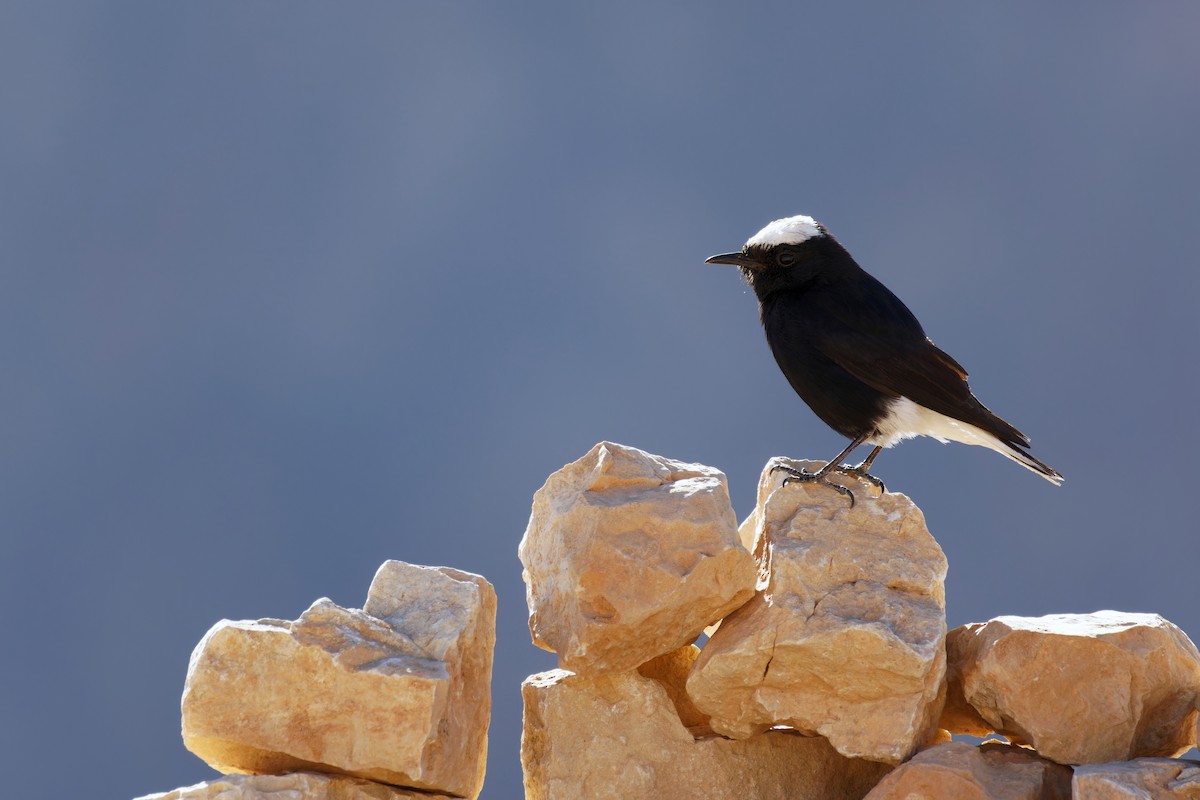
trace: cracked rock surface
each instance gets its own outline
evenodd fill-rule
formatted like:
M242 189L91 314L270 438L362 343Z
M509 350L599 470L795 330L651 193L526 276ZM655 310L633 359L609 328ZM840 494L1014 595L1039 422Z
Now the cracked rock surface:
M787 731L771 731L746 740L731 740L708 733L703 716L688 704L682 684L696 652L691 646L661 657L639 669L619 674L581 676L561 669L530 676L522 686L525 708L521 754L527 800L654 800L684 798L719 800L859 800L890 770L886 765L841 756L824 740Z
M773 459L760 478L757 507L742 528L744 538L752 537L759 575L755 598L725 618L702 650L687 682L688 693L716 732L741 740L780 725L826 737L841 754L895 764L905 760L934 735L944 696L945 650L944 582L947 566L944 554L927 529L921 511L904 495L855 486L857 501L852 508L845 496L818 484L792 483L782 487L783 473L772 471Z

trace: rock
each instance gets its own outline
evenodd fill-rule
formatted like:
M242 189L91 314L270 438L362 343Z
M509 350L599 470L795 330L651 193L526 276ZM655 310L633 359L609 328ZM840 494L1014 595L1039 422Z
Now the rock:
M200 642L192 655L182 702L184 742L189 749L219 771L238 773L274 773L308 769L340 772L379 782L467 797L477 797L483 782L490 703L490 680L496 605L495 591L483 578L454 570L387 562L379 569L365 605L375 614L340 607L325 598L317 601L296 621L219 622Z
M936 734L935 724L941 712L945 656L944 580L947 566L943 552L927 531L921 512L905 495L890 492L880 497L868 486L855 487L857 502L852 508L846 498L824 486L795 483L780 487L784 474L771 471L774 458L762 475L753 523L760 578L756 598L726 617L704 647L687 683L688 693L718 733L745 739L780 724L827 737L840 754L897 764Z
M449 676L446 694L424 754L432 770L437 763L439 771L458 776L466 791L455 791L447 784L444 790L471 796L477 796L484 782L491 706L491 682L496 629L497 598L493 586L481 576L445 567L416 566L390 559L381 565L369 589L364 612L382 620L415 643L424 657L443 663Z
M453 800L449 796L412 791L351 777L305 772L298 772L282 775L229 775L168 792L142 796L134 800L301 800L416 800Z
M988 800L996 798L1007 800L1067 800L1071 798L1071 770L1021 748L998 743L988 743L978 747L960 742L950 742L922 751L883 779L867 796L867 800Z
M1192 800L1200 797L1200 762L1172 759L1147 758L1130 761L1083 765L1075 769L1072 785L1072 799L1077 800L1166 800L1173 798Z
M714 468L672 460L604 441L579 460L552 474L534 497L531 517L520 547L534 644L558 654L558 666L582 674L629 671L649 660L694 641L705 626L741 605L754 594L755 566L749 553L738 543L736 520L730 503L725 476Z
M1032 618L1008 616L957 628L948 635L949 697L941 724L953 732L979 735L992 730L1017 743L1030 745L1042 755L1065 765L1124 760L1141 756L1176 756L1193 746L1197 719L1196 702L1200 694L1200 653L1183 632L1158 615L1103 611L1092 614L1069 614Z
M675 708L680 721L695 738L713 735L708 716L696 708L686 691L686 679L700 652L699 648L694 645L687 645L679 649L658 657L638 667L638 673L644 677L653 679L663 687Z
M527 800L629 800L700 797L710 800L837 800L862 797L889 769L883 764L840 757L824 739L805 737L790 731L772 731L741 742L712 736L695 739L678 715L670 692L661 682L636 672L585 677L560 669L532 676L524 682L525 719L521 753ZM674 658L689 659L688 653Z

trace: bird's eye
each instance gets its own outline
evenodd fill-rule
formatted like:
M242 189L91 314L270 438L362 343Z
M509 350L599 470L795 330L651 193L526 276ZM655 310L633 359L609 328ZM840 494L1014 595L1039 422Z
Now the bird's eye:
M775 258L777 264L783 267L787 267L793 265L796 259L795 255L793 253L786 251L780 251Z

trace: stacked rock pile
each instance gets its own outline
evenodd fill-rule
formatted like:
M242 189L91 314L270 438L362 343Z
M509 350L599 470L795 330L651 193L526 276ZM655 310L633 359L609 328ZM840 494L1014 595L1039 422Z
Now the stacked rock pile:
M1003 617L946 631L944 592L946 560L915 505L902 494L860 495L855 506L825 487L783 483L770 461L760 478L756 508L738 528L722 472L605 442L558 472L537 492L521 551L534 643L558 654L559 668L527 678L521 754L527 800L682 798L788 800L1015 798L1200 798L1200 762L1179 759L1200 737L1200 653L1183 632L1157 615L1110 612L1030 618ZM361 611L319 599L296 620L221 621L204 636L191 657L182 701L184 744L224 776L141 800L259 800L282 797L321 800L430 800L479 797L484 778L496 607L494 588L477 574L390 561L380 566ZM979 745L951 740L951 734L1008 738Z
M944 595L945 558L912 501L898 493L860 498L854 506L822 486L788 484L769 462L760 479L756 508L738 529L721 472L605 442L550 477L537 493L521 549L534 643L558 654L559 669L532 676L524 682L525 718L522 753L527 800L674 798L1047 798L1200 797L1200 763L1174 758L1196 744L1200 690L1200 654L1183 632L1157 615L1109 612L1029 618L1008 617L946 631ZM951 741L951 733L1007 737L1012 744ZM701 650L694 645L704 628L720 621Z
M145 797L139 800L246 800L269 797L311 798L315 800L405 800L478 797L483 783L491 702L490 688L497 598L492 586L479 575L388 560L378 569L362 610L343 608L324 598L317 601L296 620L221 621L208 632L192 653L182 699L182 729L185 746L220 772L234 773L197 785Z

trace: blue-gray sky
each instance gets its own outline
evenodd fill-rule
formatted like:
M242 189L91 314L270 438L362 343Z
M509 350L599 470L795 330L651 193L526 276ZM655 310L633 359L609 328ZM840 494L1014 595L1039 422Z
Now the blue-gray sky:
M0 13L0 399L0 597L7 609L0 660L0 745L11 795L126 797L192 783L214 774L180 744L178 704L190 649L219 618L295 617L318 596L359 607L376 566L388 557L481 572L496 585L500 600L487 799L519 798L520 680L554 661L529 643L517 550L533 494L548 474L604 438L726 470L739 518L749 512L759 469L770 455L829 458L844 445L793 395L765 348L753 297L733 269L702 265L705 256L734 249L771 218L812 213L913 309L934 339L970 370L982 401L1033 437L1035 453L1068 476L1060 490L985 449L912 441L880 456L876 473L919 503L951 563L946 595L951 626L996 616L1114 609L1158 612L1200 637L1196 512L1197 306L1200 241L1200 7L1193 3L604 4L162 2L11 0Z

